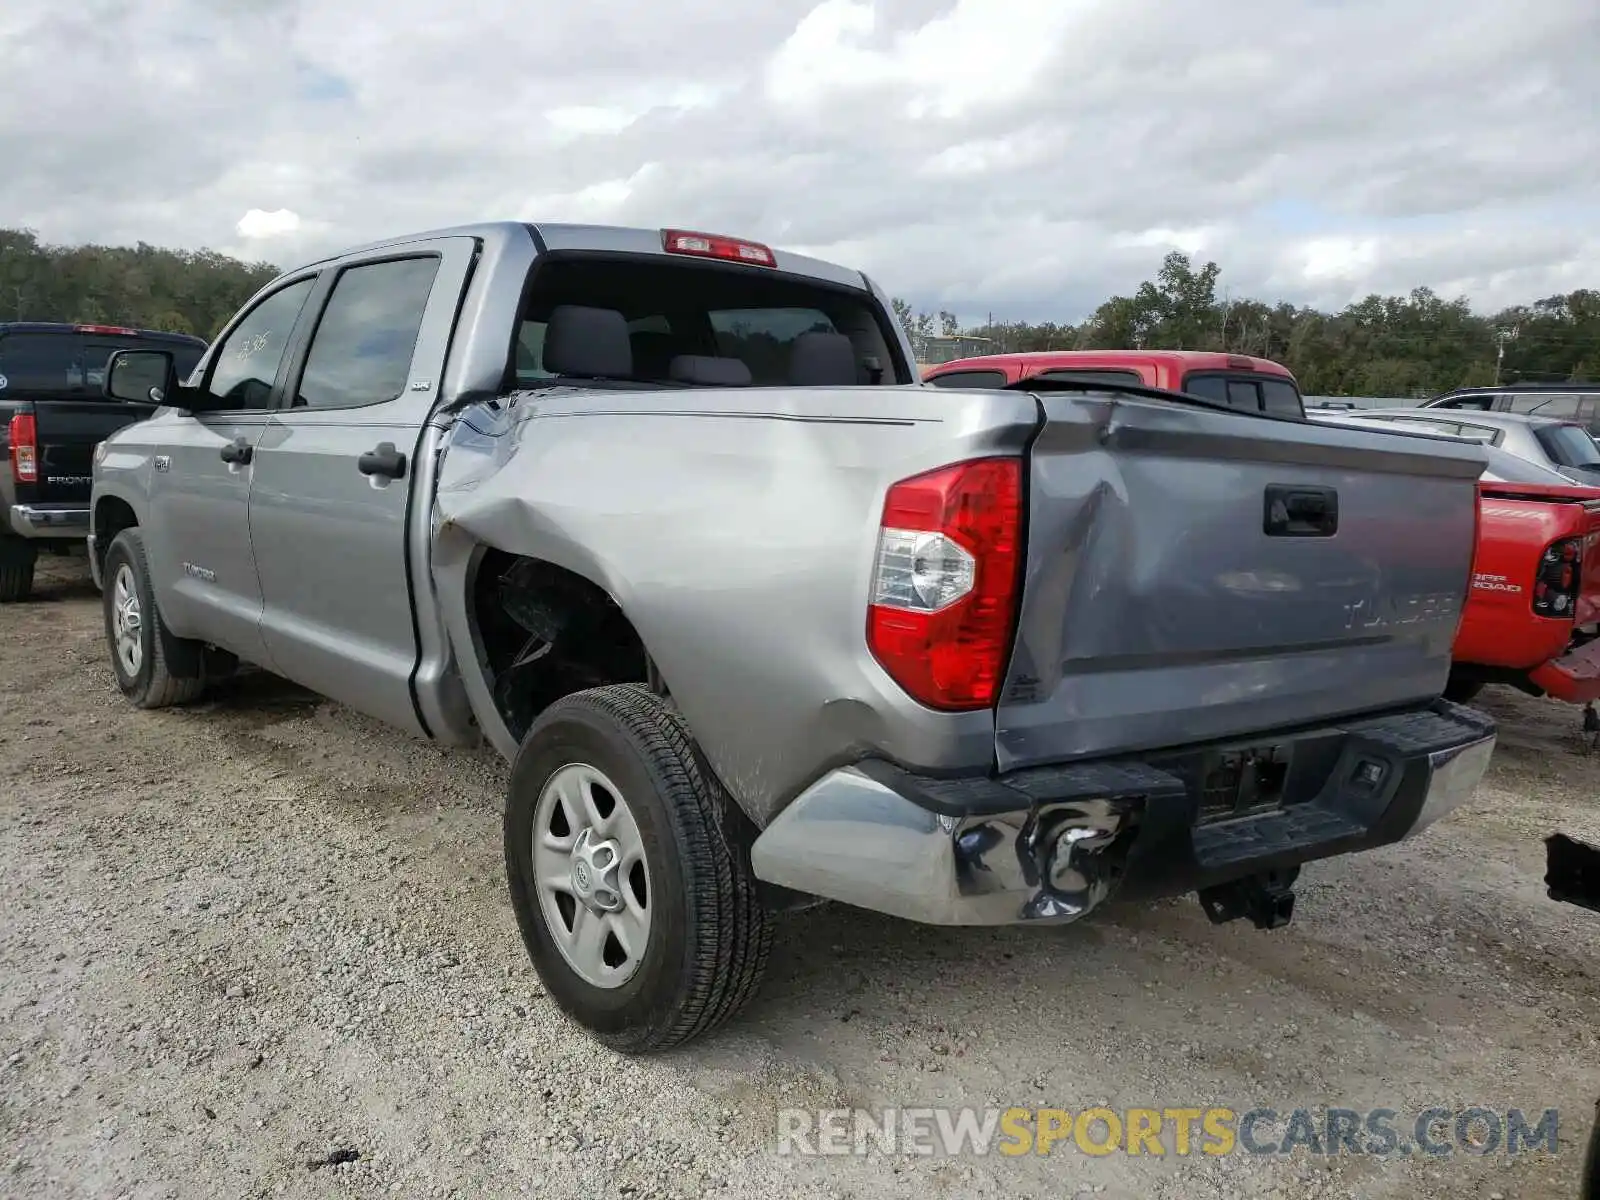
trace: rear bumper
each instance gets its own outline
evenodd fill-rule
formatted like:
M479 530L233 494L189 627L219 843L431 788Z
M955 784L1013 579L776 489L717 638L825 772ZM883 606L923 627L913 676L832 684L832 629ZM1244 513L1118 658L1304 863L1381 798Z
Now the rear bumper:
M16 536L39 539L63 539L88 536L90 528L90 508L84 504L59 504L35 503L11 505L9 511L9 526Z
M1530 682L1555 699L1571 703L1584 704L1600 699L1600 639L1595 639L1559 658L1551 659L1528 673Z
M1114 894L1136 896L1179 894L1318 859L1396 842L1423 829L1470 798L1487 766L1495 743L1494 723L1480 713L1439 700L1426 708L1274 736L1272 745L1293 748L1281 807L1224 820L1201 820L1206 764L1230 747L1195 748L1135 761L1095 762L1024 770L996 778L930 779L875 760L834 770L807 789L764 830L751 848L755 874L771 884L936 926L1070 921L1085 915Z

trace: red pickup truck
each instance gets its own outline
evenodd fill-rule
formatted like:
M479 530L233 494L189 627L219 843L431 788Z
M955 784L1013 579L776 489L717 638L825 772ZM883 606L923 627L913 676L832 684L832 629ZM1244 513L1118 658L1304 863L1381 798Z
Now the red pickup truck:
M1452 670L1446 696L1461 703L1471 700L1486 683L1500 683L1587 707L1600 698L1600 488L1575 484L1561 475L1490 445L1484 446L1490 464L1479 480L1479 528L1472 581L1454 646ZM1400 422L1364 420L1359 412L1313 413L1313 419L1399 431ZM1420 423L1409 432L1437 436L1436 431Z

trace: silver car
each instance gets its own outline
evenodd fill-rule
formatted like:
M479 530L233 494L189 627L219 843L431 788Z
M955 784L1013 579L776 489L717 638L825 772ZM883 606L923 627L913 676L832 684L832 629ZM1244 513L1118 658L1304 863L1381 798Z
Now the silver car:
M1482 442L1561 475L1566 482L1600 485L1600 447L1578 421L1519 413L1415 408L1394 408L1369 410L1331 410L1327 417L1320 410L1307 415L1347 424L1358 415L1361 423L1393 423L1418 431Z

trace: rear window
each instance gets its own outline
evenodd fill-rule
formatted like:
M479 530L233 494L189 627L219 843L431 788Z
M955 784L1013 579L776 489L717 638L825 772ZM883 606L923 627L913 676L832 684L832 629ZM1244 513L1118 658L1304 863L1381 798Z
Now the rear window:
M671 260L584 257L548 259L536 266L514 346L511 370L515 387L533 387L554 381L580 383L586 380L676 386L699 383L744 383L750 386L781 386L796 382L840 385L913 382L911 369L900 354L885 314L869 293L775 272ZM552 312L563 305L605 310L586 323L582 374L561 375L545 341ZM623 350L607 332L619 319L626 327L627 347Z
M1296 387L1290 382L1278 376L1258 374L1236 374L1232 375L1191 373L1184 378L1183 391L1243 411L1297 417L1304 416L1303 401Z
M1056 369L1039 372L1034 378L1072 382L1101 383L1112 383L1136 386L1144 386L1143 376L1136 370L1102 369Z
M1587 467L1600 465L1600 447L1585 429L1576 425L1550 425L1536 430L1536 436L1554 461L1567 467Z
M178 378L184 378L192 371L204 350L201 346L111 335L49 332L0 334L0 375L6 379L6 390L70 394L97 394L103 383L105 367L111 353L118 349L159 348L173 351Z
M1511 395L1507 404L1511 412L1561 419L1579 417L1582 398L1575 394L1549 393L1526 393Z
M998 389L1006 386L1006 375L1002 370L981 370L953 371L931 377L927 382L937 387L954 389L960 388Z

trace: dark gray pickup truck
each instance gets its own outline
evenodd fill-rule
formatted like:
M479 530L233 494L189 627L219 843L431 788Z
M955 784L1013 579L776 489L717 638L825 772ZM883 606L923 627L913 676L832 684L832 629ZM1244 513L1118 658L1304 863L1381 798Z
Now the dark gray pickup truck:
M825 898L936 925L1070 922L1111 897L1198 891L1210 917L1283 924L1301 863L1406 838L1472 794L1495 742L1491 721L1440 700L1470 573L1482 456L1478 447L1240 412L1203 399L1102 380L989 390L924 387L881 289L858 271L734 238L676 231L499 223L402 237L290 271L248 302L184 386L156 354L121 352L107 375L111 394L164 407L102 443L94 471L92 559L104 582L107 649L119 688L145 708L190 701L241 658L420 736L458 745L486 739L512 762L503 829L511 896L530 956L563 1009L611 1045L634 1052L690 1039L733 1014L759 984L778 908Z
M30 593L38 550L81 548L88 532L92 448L116 429L150 414L155 406L107 399L102 388L106 362L116 349L157 346L173 354L175 368L186 375L206 348L203 340L190 336L112 326L34 322L0 322L0 602L22 600Z

